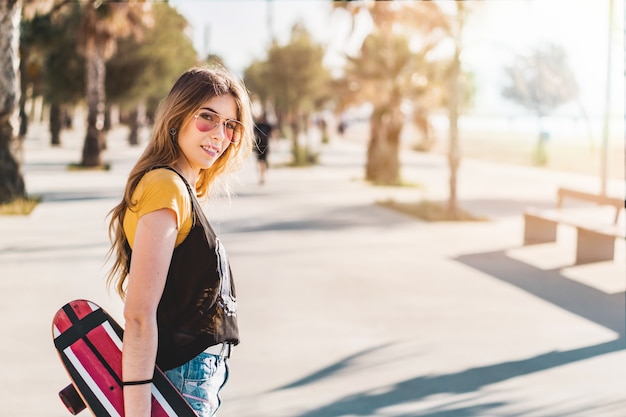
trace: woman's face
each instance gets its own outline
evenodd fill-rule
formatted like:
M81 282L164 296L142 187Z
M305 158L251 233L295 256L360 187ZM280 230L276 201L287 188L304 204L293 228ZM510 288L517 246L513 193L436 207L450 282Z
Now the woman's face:
M231 143L231 139L234 133L232 127L237 124L232 122L237 120L237 107L234 97L229 94L213 97L213 98L203 103L182 128L178 136L178 144L183 155L177 163L179 168L195 176L199 174L200 170L209 168L226 150Z

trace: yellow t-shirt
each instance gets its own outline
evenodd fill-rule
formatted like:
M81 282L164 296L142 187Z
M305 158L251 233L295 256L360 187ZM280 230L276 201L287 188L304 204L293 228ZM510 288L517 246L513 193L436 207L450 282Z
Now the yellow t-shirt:
M192 205L191 198L185 184L178 174L168 169L163 168L150 171L144 175L138 184L132 196L132 201L136 202L136 206L127 209L124 217L123 228L131 249L134 245L134 240L138 222L142 215L161 209L166 208L173 210L176 214L178 233L176 240L176 246L183 242L189 233L193 224Z

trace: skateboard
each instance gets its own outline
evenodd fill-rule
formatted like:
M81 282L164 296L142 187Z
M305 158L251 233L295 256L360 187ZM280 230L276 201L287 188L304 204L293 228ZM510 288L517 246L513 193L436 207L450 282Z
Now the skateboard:
M110 315L95 303L85 300L75 300L62 307L54 316L52 330L55 347L72 383L59 392L59 397L70 412L75 415L87 407L95 417L124 417L123 392L121 372L122 368L122 344L123 330ZM155 367L152 386L152 417L197 417L197 415L160 369Z

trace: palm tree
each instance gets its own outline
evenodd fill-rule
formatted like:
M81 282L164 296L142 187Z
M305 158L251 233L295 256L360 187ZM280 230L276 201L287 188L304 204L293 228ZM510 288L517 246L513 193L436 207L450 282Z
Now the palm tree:
M391 36L377 30L364 41L359 58L350 58L346 71L347 78L352 81L351 87L354 91L354 96L359 96L373 104L373 109L370 119L370 138L368 144L367 160L365 172L366 179L380 184L396 184L400 182L400 169L399 154L400 136L404 123L404 115L401 110L402 101L405 96L405 86L410 82L411 74L416 66L414 56L409 49L408 40L402 36Z
M405 99L415 99L426 92L424 86L420 86L420 79L426 79L432 64L426 56L441 41L443 31L437 30L445 24L441 10L432 2L422 2L375 1L377 2L337 2L334 7L347 9L353 17L364 11L368 11L374 23L373 32L365 39L358 57L348 57L345 78L346 95L342 98L351 102L370 102L373 106L370 122L370 135L365 176L367 180L382 184L397 184L401 182L399 157L400 145L400 136L406 119L400 107ZM421 39L417 45L410 39L412 34L420 34L413 39Z
M20 26L23 15L30 18L37 12L44 12L56 6L57 1L51 0L0 0L0 204L26 198L26 191L23 176L21 172L21 159L18 154L21 146L19 134L23 133L20 124L19 116L21 91L20 84L20 56L19 52L20 34Z
M6 203L15 199L26 198L25 186L20 167L20 161L16 153L18 142L17 134L19 125L19 98L20 94L19 71L19 30L23 3L19 0L0 0L0 57L0 203Z
M17 154L19 143L18 139L20 86L19 68L20 64L19 51L20 24L23 11L44 12L52 8L57 9L70 2L66 1L32 0L0 0L0 69L0 147L0 204L27 197L23 176L21 172L21 161ZM83 50L87 59L87 98L89 110L87 135L85 141L82 165L89 166L101 165L100 153L103 139L100 123L104 100L104 60L110 56L114 50L116 38L138 32L142 24L149 22L149 4L138 5L136 1L114 4L105 3L99 0L89 0L84 6L83 26L79 37L85 41Z
M101 152L104 147L104 129L106 60L110 58L115 51L118 39L131 35L140 36L144 26L151 24L151 4L138 1L130 1L123 3L106 3L99 0L88 0L83 6L81 26L79 32L79 38L83 39L82 52L85 58L87 115L87 130L83 148L81 165L88 167L102 166Z
M391 37L398 33L408 34L418 32L422 41L418 51L413 51L414 55L422 56L422 65L413 68L414 78L423 78L427 84L421 89L411 82L395 88L406 92L406 97L424 94L429 95L433 85L438 84L432 74L439 72L443 74L445 87L440 94L443 98L436 100L419 100L423 105L421 117L426 117L422 112L428 113L428 104L438 106L445 104L450 124L448 158L450 173L449 183L448 218L453 219L460 218L457 200L457 174L461 158L458 140L458 120L463 104L467 103L470 91L466 75L462 70L461 60L465 22L471 12L480 1L466 2L462 1L444 2L421 1L417 2L383 1L365 2L344 0L334 2L335 7L347 9L354 16L364 10L369 11L380 37ZM372 143L377 142L387 143L388 153L382 157L393 158L388 162L378 164L381 170L394 169L398 166L396 154L398 150L397 139L392 135L401 134L397 126L391 126L382 132L387 136L375 138L373 126L368 157L368 164L373 165L377 157L373 152L382 148ZM374 105L372 125L378 124L383 125L389 122L398 123L397 118L391 117L381 117L385 114L384 105L389 111L399 115L398 98L389 98L386 104L378 100L386 98L383 93L371 100ZM432 62L425 58L428 53L444 41L452 47L452 55L438 62ZM391 179L399 178L399 173L387 172L381 173L374 169L366 169L368 179L375 181L379 178L388 184ZM380 48L380 53L393 44L387 40ZM389 57L378 60L387 66L390 61ZM386 87L390 92L395 90L390 83ZM351 75L359 77L357 72ZM382 109L376 111L377 106Z

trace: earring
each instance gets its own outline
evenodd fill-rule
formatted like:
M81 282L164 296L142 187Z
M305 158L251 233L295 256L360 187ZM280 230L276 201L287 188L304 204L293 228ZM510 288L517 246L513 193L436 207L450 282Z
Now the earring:
M177 132L176 128L171 128L170 127L169 132L173 139L174 138Z

